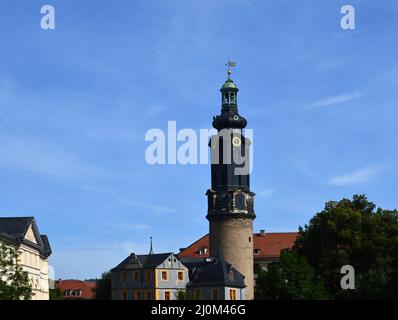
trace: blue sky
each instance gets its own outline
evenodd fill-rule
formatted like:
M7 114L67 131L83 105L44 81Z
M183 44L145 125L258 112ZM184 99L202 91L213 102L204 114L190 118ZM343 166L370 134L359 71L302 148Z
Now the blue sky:
M50 0L45 3L41 1L3 0L0 4L0 216L35 216L41 232L49 235L53 251L50 261L58 278L93 278L114 266L130 252L145 253L149 248L149 237L153 235L155 252L176 251L208 232L205 192L210 185L210 169L208 165L175 165L151 166L145 163L145 132L152 128L166 129L168 120L177 120L177 128L209 128L212 118L220 109L219 89L225 79L225 64L229 57L238 62L233 77L239 88L239 110L254 131L254 165L250 188L255 192L256 230L293 231L305 223L328 201L363 193L382 208L397 208L398 190L397 158L398 154L397 111L398 104L397 23L398 5L396 1L296 1L232 0L206 1ZM348 2L356 8L356 31L347 31L340 28L340 7ZM43 31L40 27L40 7L46 3L55 6L57 30Z

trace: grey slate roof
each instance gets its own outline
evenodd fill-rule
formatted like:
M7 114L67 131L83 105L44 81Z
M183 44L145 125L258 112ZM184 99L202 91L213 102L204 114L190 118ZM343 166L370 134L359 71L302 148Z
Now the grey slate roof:
M238 271L230 264L224 260L221 253L219 253L216 258L205 259L204 261L192 261L189 263L191 268L193 268L190 272L190 281L187 285L187 287L220 286L223 286L239 288L245 288L244 280L244 276Z
M47 257L51 255L52 251L50 246L49 241L46 235L41 235L36 224L34 217L0 217L0 238L10 242L16 245L23 243L36 249L43 255ZM32 223L34 231L37 236L38 243L36 244L28 240L24 239L24 237L28 229Z
M44 250L43 248L43 253L46 257L50 256L52 252L49 241L47 235L41 235L41 237L43 244Z
M169 256L174 253L168 253L153 254L141 255L136 255L133 253L131 254L118 265L110 271L117 271L129 269L137 269L141 268L146 269L154 269L166 260Z
M190 270L190 272L196 268L203 266L207 263L205 260L209 258L197 257L179 257L180 261Z
M6 218L0 218L0 235L5 235L3 236L7 237L15 242L19 242L19 239L23 238L32 221L33 217L22 217L18 218L14 217L8 217Z

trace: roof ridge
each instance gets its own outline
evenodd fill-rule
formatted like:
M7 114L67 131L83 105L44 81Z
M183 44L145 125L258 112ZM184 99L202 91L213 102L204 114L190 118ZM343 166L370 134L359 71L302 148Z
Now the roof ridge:
M189 245L185 248L184 249L184 250L180 250L180 252L181 252L188 248L194 245L203 239L209 236L209 233L206 234L199 239Z
M220 263L221 263L224 283L227 283L228 279L227 278L227 262L223 259L221 257Z
M163 252L165 253L161 253L147 254L149 253L145 254L136 254L136 256L149 256L162 255L171 254L175 254L172 252Z
M0 219L30 219L35 217L33 216L17 216L19 217L11 216L7 216L5 217L0 217Z
M265 232L265 236L271 234L297 234L300 232L298 231L289 231L287 232ZM261 235L261 232L255 232L252 234L257 235Z
M27 217L28 221L29 221L25 227L24 231L24 235L25 237L26 233L28 230L31 224L33 223L33 229L37 229L36 230L39 234L40 236L40 232L38 232L38 228L37 225L34 225L36 224L32 222L34 221L34 217ZM34 231L35 233L35 230Z

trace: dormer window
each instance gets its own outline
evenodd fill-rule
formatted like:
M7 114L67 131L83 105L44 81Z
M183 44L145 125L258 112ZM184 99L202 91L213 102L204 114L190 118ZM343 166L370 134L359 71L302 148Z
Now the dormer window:
M81 290L79 289L80 290L76 290L72 291L71 295L75 297L80 297L81 295Z
M201 247L199 250L199 255L206 255L208 251L208 248L206 247Z

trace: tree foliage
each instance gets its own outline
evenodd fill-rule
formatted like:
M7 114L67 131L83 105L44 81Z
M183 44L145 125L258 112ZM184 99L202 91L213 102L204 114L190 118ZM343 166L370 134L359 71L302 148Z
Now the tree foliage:
M269 273L260 273L258 280L258 297L272 299L320 299L327 297L334 299L381 299L398 297L398 211L378 208L363 195L354 195L352 199L343 199L339 201L329 201L321 212L317 213L304 228L300 227L299 235L291 252L282 253L280 262L270 266ZM340 272L343 265L351 265L355 271L355 289L342 289L340 282L344 275ZM322 283L326 292L324 296Z
M111 300L112 298L111 277L111 272L103 272L101 278L96 280L95 296L95 300Z
M178 300L193 300L193 297L191 293L185 289L179 289L181 290L177 290L177 292L175 294L175 299Z
M270 299L293 300L326 299L327 295L322 282L315 274L314 270L303 256L299 256L296 252L282 251L281 256L279 261L268 266L268 271L260 271L256 280L256 299Z
M294 249L299 255L306 258L315 271L324 281L328 292L336 299L372 299L393 297L397 295L398 265L398 212L394 210L385 210L378 208L363 195L355 195L352 200L344 199L338 202L332 201L326 203L324 210L316 214L307 225L299 230L300 235L296 242ZM340 283L342 275L339 271L343 265L352 265L355 270L355 290L342 290Z
M19 263L19 253L16 248L11 246L6 246L3 242L0 247L0 300L30 300L33 294L32 289L29 282L28 274L24 271Z
M62 300L64 299L61 291L60 288L53 288L55 289L50 289L49 292L49 299L52 300Z

